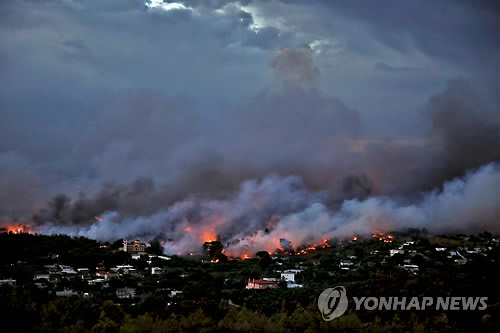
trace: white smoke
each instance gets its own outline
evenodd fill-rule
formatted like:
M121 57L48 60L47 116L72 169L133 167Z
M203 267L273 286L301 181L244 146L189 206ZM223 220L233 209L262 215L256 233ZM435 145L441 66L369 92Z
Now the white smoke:
M452 231L459 232L489 231L500 232L500 177L498 164L491 163L469 173L464 177L445 183L442 189L424 193L419 200L407 204L388 197L372 197L365 200L345 200L337 210L329 209L325 203L325 194L306 190L297 177L281 178L273 175L260 182L254 180L243 182L239 193L233 198L224 200L201 200L194 197L180 201L149 216L130 217L122 218L115 211L101 215L102 221L96 221L92 226L50 225L42 226L42 234L62 233L110 241L122 238L158 238L164 241L165 252L169 254L199 251L204 241L218 237L224 243L229 254L240 255L245 252L252 253L262 250L273 251L280 246L280 239L287 239L296 247L320 243L323 239L350 238L354 235L368 235L377 231L385 232L409 228L425 228L432 232Z

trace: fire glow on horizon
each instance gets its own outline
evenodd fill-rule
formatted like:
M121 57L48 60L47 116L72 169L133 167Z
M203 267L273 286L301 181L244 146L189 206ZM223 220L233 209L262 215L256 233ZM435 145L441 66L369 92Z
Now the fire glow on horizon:
M13 224L14 225L7 225L5 228L5 229L7 233L20 234L24 233L31 234L30 225L26 224L21 224L17 225Z

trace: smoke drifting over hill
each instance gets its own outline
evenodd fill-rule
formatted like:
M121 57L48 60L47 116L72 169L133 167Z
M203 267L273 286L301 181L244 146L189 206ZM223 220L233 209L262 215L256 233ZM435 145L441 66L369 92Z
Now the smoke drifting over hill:
M178 155L177 167L169 166L176 175L168 185L157 185L150 179L138 179L128 186L110 182L90 198L81 193L75 201L65 195L56 196L33 216L37 229L45 233L65 233L107 240L137 237L162 239L169 253L196 251L205 240L221 239L230 253L237 255L264 249L274 251L285 240L295 247L315 244L326 239L413 227L424 227L433 231L457 230L498 230L499 214L497 202L500 195L498 164L499 155L495 146L499 138L498 123L484 110L474 90L463 80L450 81L445 91L432 97L423 114L431 119L430 131L423 139L411 141L365 139L360 130L358 113L336 100L326 98L316 87L317 69L311 64L310 49L280 50L271 63L281 84L273 91L259 94L239 113L222 112L220 123L197 126L184 118L195 118L173 112L162 113L160 106L141 105L118 124L112 125L106 132L126 133L124 127L133 126L134 141L128 152L140 155L152 148L147 145L166 128L166 145L149 152ZM115 147L118 160L104 158L98 163L120 169L119 148ZM204 132L203 143L197 136ZM161 125L156 133L151 127ZM96 135L93 140L105 140Z
M0 32L7 33L11 24L19 29L9 45L27 57L22 38L24 22L31 22L44 31L71 31L57 40L57 62L40 65L36 59L24 59L32 65L16 67L16 54L5 49L6 76L16 83L7 91L0 122L7 125L0 135L0 220L2 224L30 224L34 231L88 236L104 240L138 237L163 240L168 253L196 251L206 239L221 239L228 250L236 254L280 247L318 244L321 240L409 227L424 227L433 231L457 230L498 231L498 174L500 127L496 108L498 100L485 88L499 83L476 62L476 53L453 52L453 61L446 60L452 47L443 49L427 39L426 26L416 30L395 18L393 23L410 32L414 46L404 44L408 35L379 38L379 19L358 8L337 8L355 21L326 19L342 26L330 26L308 11L295 18L293 4L275 4L269 9L282 19L271 20L265 16L267 5L226 1L208 6L189 1L175 10L132 5L92 6L81 4L77 7L55 1L43 16L35 3L2 4L5 15ZM486 62L497 61L491 50L493 24L490 9L469 5L474 12L466 19L481 22L481 29L470 30L473 40L452 40L457 50L481 49ZM454 17L447 26L438 15L441 38L449 41L462 17ZM373 41L357 31L355 20L363 20L358 29L372 28ZM65 24L78 21L84 32L79 35ZM122 45L122 33L142 47ZM175 52L157 42L165 40L175 44ZM133 21L135 30L116 31L117 26L129 27ZM445 79L469 73L472 79ZM105 34L108 20L113 22L112 32ZM198 34L203 37L195 43L186 42ZM434 22L434 14L414 12L432 18L425 22ZM397 60L408 59L409 63L397 65ZM51 59L51 54L32 51ZM382 94L385 102L377 105ZM26 20L12 20L21 15Z

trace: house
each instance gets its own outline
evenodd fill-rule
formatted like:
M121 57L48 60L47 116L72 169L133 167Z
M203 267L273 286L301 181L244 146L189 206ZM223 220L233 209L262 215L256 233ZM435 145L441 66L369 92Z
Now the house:
M152 267L151 270L151 274L154 275L158 275L162 273L163 271L163 269L159 267Z
M294 283L295 281L295 273L291 272L284 271L286 272L281 273L281 278L286 281Z
M136 269L131 265L119 265L111 269L111 271L116 272L122 272L125 274L132 274L136 272Z
M302 288L303 286L303 284L289 283L287 283L287 288Z
M69 274L73 275L78 273L70 266L63 265L59 265L60 271L61 273L65 274Z
M88 285L93 285L102 284L104 281L104 279L96 278L97 279L89 280L88 281Z
M107 272L104 275L104 280L108 281L115 278L117 278L120 276L117 273Z
M137 239L133 242L129 243L127 239L124 239L123 242L123 248L122 248L124 252L127 252L134 256L135 255L145 254L145 251L148 246L147 244L143 243L141 243L139 239Z
M299 273L303 271L299 269L289 269L291 270L287 270L281 273L281 278L289 283L295 283L295 276L298 272Z
M75 291L71 289L65 289L61 291L56 291L56 296L63 297L74 296L79 294Z
M177 290L171 290L170 293L170 297L174 297L182 294L184 292Z
M136 289L134 288L118 288L116 291L116 295L119 299L134 298L135 296Z
M43 274L35 274L34 278L33 279L33 280L37 280L42 279L50 280L50 274L46 273L41 273Z
M416 265L406 264L402 266L404 267L403 268L410 272L416 273L417 271L418 273L419 267Z
M53 265L44 265L44 266L49 273L54 273L58 272L58 268L56 264L51 264Z
M250 280L250 278L247 283L246 289L262 289L275 288L277 287L277 283L276 281L272 281L261 279L256 280L254 279Z
M96 277L103 278L104 278L107 272L103 270L99 271L96 272Z
M353 265L353 264L351 260L341 260L339 265L341 269L348 270L351 268L349 267Z
M404 250L398 249L390 249L390 255L391 257L397 254L404 255Z
M12 279L3 279L5 280L0 280L0 286L4 285L15 286L16 284L16 280Z
M34 283L35 287L37 287L39 289L44 289L48 288L48 285L46 283L42 282L36 282Z

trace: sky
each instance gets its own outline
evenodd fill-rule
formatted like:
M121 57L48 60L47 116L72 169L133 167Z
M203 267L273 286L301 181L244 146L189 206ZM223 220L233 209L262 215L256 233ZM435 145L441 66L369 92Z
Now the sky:
M191 195L221 198L240 190L244 181L259 181L268 177L298 177L303 187L321 197L327 208L335 210L343 200L380 195L410 200L489 163L498 163L499 19L498 1L319 1L190 0L174 2L155 0L18 0L0 2L0 217L6 220L29 219L36 211L42 216L57 205L54 196L64 193L63 206L85 197L104 202L95 214L116 210L126 215L149 214Z

